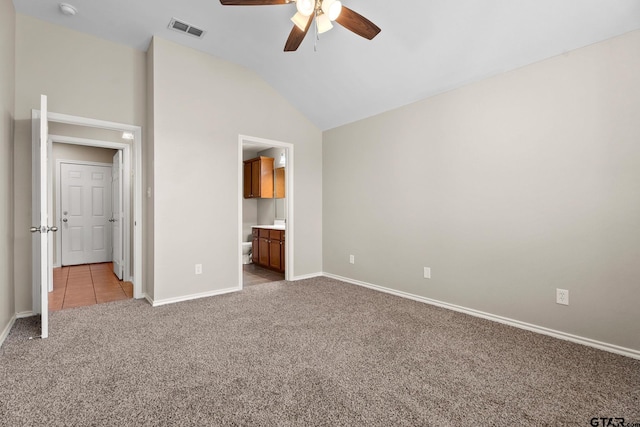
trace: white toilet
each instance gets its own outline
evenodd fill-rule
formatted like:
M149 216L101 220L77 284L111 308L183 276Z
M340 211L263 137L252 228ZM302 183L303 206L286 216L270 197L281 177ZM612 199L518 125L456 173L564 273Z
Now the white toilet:
M252 262L251 257L252 242L241 242L242 244L242 260L243 264L249 264Z

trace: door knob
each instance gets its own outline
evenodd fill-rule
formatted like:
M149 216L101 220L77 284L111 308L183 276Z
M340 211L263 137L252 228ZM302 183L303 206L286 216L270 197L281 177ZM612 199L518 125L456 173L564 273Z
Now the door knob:
M68 223L68 219L66 218L65 217L62 221L66 223L67 221Z
M40 230L40 228L38 227L30 227L30 232L32 233L39 232Z
M58 227L54 226L50 227L48 227L48 231L55 232L59 231L58 230Z

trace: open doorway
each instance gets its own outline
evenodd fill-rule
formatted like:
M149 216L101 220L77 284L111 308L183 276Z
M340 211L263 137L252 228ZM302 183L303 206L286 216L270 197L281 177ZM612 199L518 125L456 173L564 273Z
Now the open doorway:
M53 142L88 147L98 147L113 150L121 154L121 161L123 192L120 218L123 238L123 259L122 272L123 278L131 283L131 292L134 298L143 298L142 285L142 214L141 127L56 113L49 113L47 122L50 130L55 131L57 126L70 125L82 130L109 132L119 134L120 141L101 139L94 139L82 136L55 135L50 132L47 147L49 151L46 167L49 185L46 192L49 199L48 218L54 219L54 205L52 201L52 176L55 172L55 165L51 164ZM48 270L49 290L53 289L53 239L48 240L50 259L39 268ZM34 279L34 307L38 309L40 296L39 285L45 281ZM94 271L98 275L114 268L112 263ZM33 129L34 153L39 145L37 141L40 133ZM62 225L62 216L57 215L56 229ZM34 269L42 264L34 259ZM32 113L35 118L40 116L39 110ZM40 197L41 192L34 192L34 198Z
M240 242L239 259L240 288L276 281L285 280L293 276L293 232L294 228L293 213L293 144L277 141L240 135L239 140L239 237Z
M57 224L58 232L52 235L53 243L53 288L49 290L49 310L54 311L133 298L133 284L124 277L124 268L129 261L124 258L124 246L131 246L130 237L123 238L123 226L127 220L123 214L123 199L130 197L131 190L123 188L122 169L123 150L97 146L91 139L83 138L84 145L66 143L63 137L51 135L52 143L51 164L55 166L52 174L53 206L52 223ZM121 136L120 132L88 132L90 129L75 127L62 127L56 124L49 127L54 133L77 134L85 133L108 138L115 143Z

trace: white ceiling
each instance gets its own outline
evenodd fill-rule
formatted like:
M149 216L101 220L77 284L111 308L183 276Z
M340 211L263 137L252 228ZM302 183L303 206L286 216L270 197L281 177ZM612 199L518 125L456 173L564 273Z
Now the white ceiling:
M18 12L146 51L153 34L251 68L260 75L322 130L328 129L401 106L447 90L640 28L640 0L404 0L342 0L344 5L367 17L381 28L382 32L372 41L365 40L336 24L333 30L321 35L315 52L313 34L308 34L297 52L285 53L283 47L293 24L289 20L295 10L295 4L255 7L221 6L218 0L107 0L63 0L79 9L75 17L64 16L59 12L57 0L13 0ZM168 30L167 26L172 16L208 31L202 40Z

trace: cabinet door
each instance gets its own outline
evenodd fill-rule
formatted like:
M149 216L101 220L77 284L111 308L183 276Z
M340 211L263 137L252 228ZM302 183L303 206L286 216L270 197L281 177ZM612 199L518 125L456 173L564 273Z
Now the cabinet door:
M269 267L274 268L272 269L280 270L281 266L281 241L277 240L269 240Z
M244 185L243 194L244 192L244 198L251 198L252 194L251 189L252 191L252 163L244 163L243 183Z
M275 198L285 198L285 167L276 168L274 172L275 185Z
M259 161L261 170L260 175L260 193L259 197L264 198L274 198L274 171L273 167L274 163L274 159L266 157L260 157Z
M251 191L252 197L262 197L260 187L261 189L261 163L259 159L258 160L251 162Z
M269 266L269 240L266 238L260 238L259 241L259 260L258 264L265 266Z
M257 237L253 237L252 242L252 262L255 263L259 263L259 238Z

